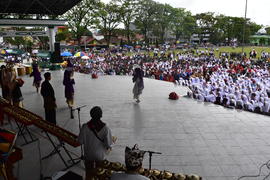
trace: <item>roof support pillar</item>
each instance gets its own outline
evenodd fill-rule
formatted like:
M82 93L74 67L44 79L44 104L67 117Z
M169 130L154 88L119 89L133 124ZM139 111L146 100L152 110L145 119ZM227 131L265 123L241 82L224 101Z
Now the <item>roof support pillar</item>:
M54 50L55 36L56 35L54 26L49 26L48 29L49 38L49 42L50 52L54 52L55 48Z

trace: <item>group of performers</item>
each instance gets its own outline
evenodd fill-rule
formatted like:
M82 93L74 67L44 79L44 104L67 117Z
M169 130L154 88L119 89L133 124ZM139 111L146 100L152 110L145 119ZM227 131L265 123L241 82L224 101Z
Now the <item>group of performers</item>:
M7 63L6 66L2 65L0 69L0 83L2 91L2 97L9 101L12 104L18 106L23 107L23 96L20 88L23 86L24 82L21 78L17 78L16 72L14 67L14 63ZM37 61L33 61L32 66L32 72L29 77L33 77L33 85L36 89L36 92L39 93L40 86L41 88L41 95L43 96L44 100L45 115L45 119L51 122L56 124L55 116L55 110L56 106L53 87L51 86L49 82L51 78L51 74L48 72L44 74L45 79L41 86L42 77L38 65ZM66 100L68 107L72 109L74 102L74 90L73 86L75 82L73 78L73 70L72 65L70 62L65 70L63 84L65 87L65 94Z
M21 78L17 78L15 70L13 67L13 63L7 63L6 66L4 65L1 66L0 73L0 83L2 90L2 96L12 104L18 106L23 107L23 102L22 104L23 98L20 87L22 87L24 83L24 82Z
M86 179L89 180L94 176L93 168L99 163L104 160L107 153L111 148L116 139L111 133L111 130L107 127L105 123L101 121L102 113L101 108L96 106L90 110L91 120L84 124L80 130L78 141L84 146L84 157L86 172ZM50 83L51 77L51 72L44 72L44 80L41 84L42 78L37 62L34 61L32 65L33 70L29 77L33 77L33 85L36 89L36 92L39 93L39 88L44 101L45 116L45 120L50 122L56 125L56 99L53 87ZM1 66L0 80L2 91L2 96L6 99L10 101L13 105L20 106L17 99L21 102L23 100L20 88L23 84L23 79L16 79L16 73L13 64L7 64L7 66ZM144 180L148 178L134 173L142 167L142 157L138 162L136 153L140 152L138 148L133 150L129 149L129 152L126 152L126 163L128 170L127 176L123 174L114 175L112 179L127 179L131 174L133 178L140 180L140 179ZM65 94L66 102L71 112L74 105L74 87L75 81L73 77L74 72L73 65L70 61L67 61L67 66L64 73L63 84L65 87ZM138 65L135 69L133 80L134 84L133 93L137 103L140 103L139 97L144 87L143 80L143 72ZM17 94L21 95L19 98Z

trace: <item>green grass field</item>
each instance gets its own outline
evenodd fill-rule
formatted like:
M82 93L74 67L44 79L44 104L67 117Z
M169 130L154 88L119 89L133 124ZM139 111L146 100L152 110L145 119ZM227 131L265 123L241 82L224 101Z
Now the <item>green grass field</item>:
M242 47L236 47L236 48L225 46L223 47L218 47L218 49L217 51L215 47L214 49L214 53L216 57L219 57L220 53L223 52L233 53L231 52L240 53L242 52ZM249 58L249 52L253 49L255 49L257 53L257 57L258 59L261 55L261 52L264 51L270 53L270 47L266 47L252 46L247 46L243 48L243 50L247 55ZM178 49L174 50L175 53L179 53L185 51L182 49ZM153 51L149 52L150 57L151 56L153 56ZM197 48L200 50L206 50L206 48ZM133 53L127 53L128 56L133 55ZM167 54L174 51L167 51L166 54ZM147 54L149 54L146 52L141 52ZM207 49L210 50L210 48Z
M264 51L270 53L270 47L266 47L252 46L247 46L243 48L243 52L245 52L249 57L249 53L253 48L257 53L257 57L260 57L261 56L261 52ZM220 52L225 52L232 53L230 52L241 53L242 51L242 47L236 47L236 48L225 46L227 47L221 47L217 48L219 49L217 52L215 48L215 56L218 57ZM206 50L203 48L198 48L201 50Z

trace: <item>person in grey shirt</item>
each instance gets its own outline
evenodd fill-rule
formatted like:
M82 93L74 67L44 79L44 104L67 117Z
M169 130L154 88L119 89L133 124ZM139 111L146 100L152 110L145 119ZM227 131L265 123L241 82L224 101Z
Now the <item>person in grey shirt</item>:
M139 171L142 166L143 157L145 152L138 149L137 145L136 145L131 149L128 147L126 147L125 152L125 162L127 170L125 173L115 173L111 176L111 180L150 180L150 179L146 177L141 175L138 173Z
M101 121L102 113L102 111L100 107L96 106L90 110L90 114L92 118L91 120L84 124L80 130L78 140L80 143L84 148L84 155L86 174L86 180L90 180L94 174L93 169L97 166L99 162L105 159L106 154L110 149L111 151L111 146L113 143L113 138L111 134L111 130L109 128L105 123Z

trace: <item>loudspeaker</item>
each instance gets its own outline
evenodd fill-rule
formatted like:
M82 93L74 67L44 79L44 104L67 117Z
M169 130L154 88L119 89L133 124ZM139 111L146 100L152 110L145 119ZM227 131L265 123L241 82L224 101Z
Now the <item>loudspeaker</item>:
M55 60L58 62L62 62L62 60L60 54L60 43L59 42L55 42L54 45L55 49L54 54Z
M54 48L55 50L52 54L51 59L51 63L62 63L63 62L62 58L60 54L60 43L59 42L55 42L54 44Z
M59 42L55 42L54 45L55 52L59 53L57 52L59 52L60 55L60 43Z

